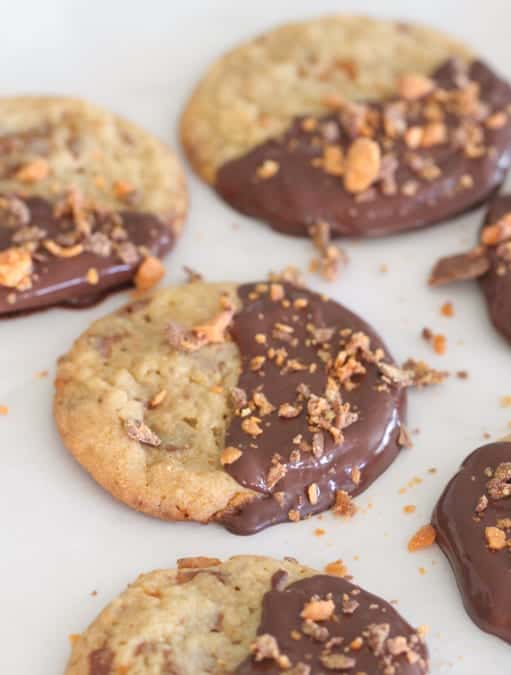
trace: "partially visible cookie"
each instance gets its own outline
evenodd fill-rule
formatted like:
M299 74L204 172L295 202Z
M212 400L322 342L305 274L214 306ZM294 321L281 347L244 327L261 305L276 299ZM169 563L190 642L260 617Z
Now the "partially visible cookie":
M238 556L224 562L209 558L190 558L179 561L177 570L159 570L143 575L107 607L82 635L76 637L65 675L111 675L122 672L126 675L157 675L167 673L178 675L212 675L262 673L269 675L318 675L325 672L360 673L367 675L425 675L428 671L427 649L421 637L388 603L341 578L321 574L290 559L280 561L264 557Z
M272 227L287 234L306 235L321 223L328 225L332 236L380 236L434 224L464 211L486 198L503 180L511 160L511 87L482 62L474 59L467 48L437 32L417 26L357 17L334 16L276 29L228 53L211 67L197 88L182 118L182 139L189 158L200 175L212 184L223 198L241 212L268 222Z
M79 305L90 304L112 289L131 282L137 273L140 287L148 287L161 277L163 270L158 261L173 245L182 225L187 210L187 196L184 175L175 155L162 143L133 124L109 112L80 100L58 97L20 97L0 99L0 315L60 304Z
M511 620L509 612L511 593L509 582L511 535L511 436L499 442L480 447L465 459L459 471L448 484L438 502L433 515L433 524L437 533L437 541L451 564L466 610L475 623L482 629L511 643Z
M488 209L477 246L466 252L442 258L434 265L429 282L431 286L438 286L458 281L477 279L485 296L490 318L498 332L511 342L511 194L501 194L493 199Z
M279 26L233 49L221 57L211 66L197 86L182 116L182 137L188 156L197 172L212 185L220 168L229 162L242 157L261 144L286 132L296 118L305 115L321 116L330 112L336 100L382 99L396 93L396 81L402 73L415 72L426 75L448 58L455 56L470 58L471 52L466 46L438 31L418 25L374 19L364 16L334 15L312 20Z
M309 290L287 284L212 284L197 282L160 291L94 323L60 361L56 380L55 417L65 445L93 477L114 496L136 509L168 520L219 521L236 533L249 534L281 521L296 521L335 505L341 513L353 512L349 496L361 492L384 471L408 442L403 423L407 385L432 383L443 377L416 363L398 369L382 341L364 321L340 305Z

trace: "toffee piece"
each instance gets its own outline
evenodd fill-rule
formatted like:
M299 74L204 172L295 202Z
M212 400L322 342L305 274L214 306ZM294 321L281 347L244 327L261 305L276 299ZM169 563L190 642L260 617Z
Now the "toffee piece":
M282 521L296 521L333 507L339 515L350 516L356 510L350 498L366 489L409 443L403 426L407 387L439 383L446 376L410 359L401 369L394 363L382 341L368 325L348 309L309 290L282 282L237 285L196 282L160 291L94 323L59 362L56 385L55 414L60 433L72 454L111 494L136 509L170 520L218 521L237 534L250 534Z
M0 135L0 316L57 305L81 306L92 304L114 289L133 283L144 290L159 281L164 271L159 261L174 245L186 212L187 197L183 174L173 154L149 134L110 113L78 100L59 98L25 97L0 100L0 117L2 128Z
M437 541L451 564L467 613L480 628L511 643L511 621L509 610L511 595L509 580L511 559L511 439L479 447L463 463L460 470L450 481L436 505L432 521L437 533Z
M511 194L502 194L493 199L486 214L478 245L468 252L457 254L440 259L433 268L429 282L432 287L469 279L478 279L486 300L490 318L495 327L507 340L511 342Z

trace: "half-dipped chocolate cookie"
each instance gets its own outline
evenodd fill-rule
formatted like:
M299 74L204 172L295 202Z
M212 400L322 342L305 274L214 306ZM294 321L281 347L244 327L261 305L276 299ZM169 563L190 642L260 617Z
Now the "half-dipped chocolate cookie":
M129 284L136 278L139 286L145 288L159 280L164 271L159 261L173 246L186 214L187 198L184 175L174 154L151 135L113 114L80 100L54 97L22 97L0 99L0 316L57 305L83 306L95 302L111 290Z
M127 675L171 674L180 675L243 675L263 673L267 675L322 675L329 673L376 675L425 675L428 671L428 653L420 632L412 628L389 603L342 578L321 574L290 559L280 561L264 557L238 556L225 561L201 557L179 560L177 569L159 570L142 575L111 603L81 635L76 637L65 675L108 675L121 672Z
M94 323L77 341L71 351L60 360L56 381L55 417L65 444L77 459L108 492L136 509L166 519L218 520L236 533L249 534L280 521L296 521L334 506L342 513L352 512L350 497L368 487L392 462L408 440L403 424L407 386L432 383L442 376L413 361L398 369L380 338L363 320L341 305L304 288L283 283L231 285L194 282L183 286L162 290Z
M511 87L464 46L435 31L418 26L346 16L335 16L281 27L231 51L214 64L197 87L182 117L182 140L194 168L238 211L265 221L278 230L293 235L309 235L320 222L328 226L332 236L380 236L418 228L450 218L481 202L503 181L511 160Z
M472 453L463 463L459 472L452 478L438 502L433 515L433 523L437 533L437 541L451 564L467 613L480 628L511 643L511 588L509 582L511 563L511 437L499 442L485 445Z
M436 264L430 276L430 285L438 286L454 282L477 278L486 299L490 318L497 330L511 342L511 195L503 194L494 198L487 212L478 245L469 251L440 259Z

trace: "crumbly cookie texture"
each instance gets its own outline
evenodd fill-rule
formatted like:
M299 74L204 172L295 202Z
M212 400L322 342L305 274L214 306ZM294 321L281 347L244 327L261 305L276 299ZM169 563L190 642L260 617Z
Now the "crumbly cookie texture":
M239 350L233 341L214 342L194 351L192 338L189 349L174 349L177 326L182 330L215 321L223 316L222 302L236 309L239 305L235 285L194 282L184 286L162 290L94 323L76 342L71 351L60 360L57 374L54 410L58 427L67 448L93 477L113 495L134 508L165 519L209 521L229 506L251 498L253 493L239 485L222 467L220 453L229 421L233 413L231 390L237 383L241 367Z
M436 30L421 26L357 16L340 15L281 26L230 51L214 63L196 88L182 116L181 132L183 144L194 168L205 181L214 182L217 169L225 163L246 153L260 143L285 131L296 116L329 112L340 99L378 99L393 94L399 75L410 72L428 74L443 61L454 56L469 59L472 53L466 46Z
M121 210L130 209L155 214L179 231L187 209L187 195L184 175L176 157L164 144L140 128L116 115L79 99L60 97L26 96L0 99L0 193L29 197L38 196L53 202L73 187L86 200L105 210Z
M160 570L142 575L128 589L112 602L74 643L65 675L98 675L111 672L138 675L177 673L181 675L222 675L233 671L248 653L261 618L261 607L263 595L270 590L272 576L281 569L288 573L286 584L315 575L314 571L290 560L279 561L264 557L238 556L223 563L211 558L182 559L177 570ZM100 668L102 659L109 667ZM91 670L91 661L97 668Z

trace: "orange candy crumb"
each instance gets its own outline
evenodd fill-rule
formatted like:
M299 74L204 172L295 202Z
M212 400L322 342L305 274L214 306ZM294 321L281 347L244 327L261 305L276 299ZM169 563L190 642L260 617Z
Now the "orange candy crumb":
M441 314L446 317L452 317L454 314L454 308L452 302L446 302L442 305L441 310Z
M348 574L348 570L344 562L340 559L329 563L325 566L324 571L328 574L333 576L344 577Z
M432 345L433 343L433 348L436 354L441 355L445 354L447 345L447 341L445 336L441 334L436 334L433 337Z
M436 539L436 531L431 524L427 524L419 529L408 542L408 551L413 552L427 548L433 545Z
M403 507L403 511L408 514L413 513L416 511L416 506L412 504L408 505L406 505Z
M9 409L7 406L2 406L4 405L0 406L0 416L4 416L8 415Z
M156 285L163 277L165 273L165 269L159 259L152 256L147 256L142 262L138 268L134 278L134 282L137 290L145 291L150 289Z

